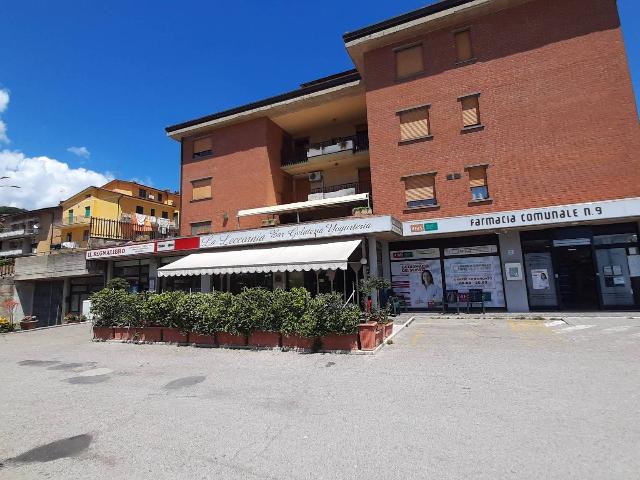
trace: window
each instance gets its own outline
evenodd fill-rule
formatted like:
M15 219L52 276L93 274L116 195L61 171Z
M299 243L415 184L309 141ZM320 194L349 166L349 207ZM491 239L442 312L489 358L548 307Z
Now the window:
M395 51L396 59L396 75L397 79L402 79L414 76L424 71L423 48L422 44L412 45L414 46L402 47Z
M486 166L476 166L467 168L469 176L470 188L473 201L479 201L488 199L489 197L487 185Z
M207 199L211 199L211 177L192 181L192 201Z
M423 174L406 177L404 178L406 203L408 208L417 208L437 205L435 193L435 174L431 173L427 174Z
M152 208L150 211L150 216L155 217L155 209Z
M167 219L169 218L168 213L167 211L162 211L162 218Z
M139 195L137 195L141 198L147 198L147 194L146 189L139 188Z
M192 223L191 226L191 235L199 235L206 234L210 233L211 227L211 223L212 222L208 221L206 222L202 222Z
M85 206L85 215L84 213L85 218L89 218L91 215L91 210L90 206Z
M398 112L398 115L400 119L400 142L423 138L428 138L430 135L429 106L424 106Z
M162 193L158 193L158 194L157 198L158 202L162 202L163 201L163 197Z
M66 236L66 240L67 242L71 242L72 240L72 233L67 233Z
M480 117L479 100L479 94L463 97L460 98L462 109L463 124L464 128L474 127L481 125Z
M84 230L83 233L83 241L85 241L85 242L89 240L89 230Z
M207 137L203 138L195 139L193 143L193 153L192 157L197 158L206 157L212 155L212 141L211 137Z
M136 213L139 214L143 214L144 212L144 210L142 206L136 206Z
M73 209L69 209L71 210L68 210L68 223L71 224L74 222L74 213Z
M469 61L473 59L473 53L471 41L471 34L469 29L465 30L459 31L454 34L455 38L455 42L458 62L464 62Z

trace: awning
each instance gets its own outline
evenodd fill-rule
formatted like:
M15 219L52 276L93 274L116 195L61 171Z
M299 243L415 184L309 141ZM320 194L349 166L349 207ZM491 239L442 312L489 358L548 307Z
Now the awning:
M360 244L361 240L350 240L298 243L266 248L243 249L192 254L158 269L158 277L243 273L296 271L329 270L348 269L348 258Z
M276 214L314 209L316 208L329 207L335 205L359 202L368 201L369 197L369 193L361 193L363 194L346 195L338 197L320 199L265 207L243 210L238 211L237 217L241 217L268 214Z

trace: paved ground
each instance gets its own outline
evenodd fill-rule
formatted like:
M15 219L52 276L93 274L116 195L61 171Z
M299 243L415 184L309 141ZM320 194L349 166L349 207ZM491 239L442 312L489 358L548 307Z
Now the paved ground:
M559 320L535 320L420 317L375 356L283 353L91 343L87 325L0 336L0 391L3 404L0 413L0 479L252 479L638 479L640 467L640 318L619 317L571 319L569 324Z

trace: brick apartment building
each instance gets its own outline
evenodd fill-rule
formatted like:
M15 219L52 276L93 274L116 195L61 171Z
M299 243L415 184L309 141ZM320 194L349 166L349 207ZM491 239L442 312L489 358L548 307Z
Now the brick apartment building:
M164 286L236 290L244 285L287 286L303 285L314 291L338 290L348 298L358 277L371 273L391 279L394 291L414 309L440 309L446 300L464 302L480 288L487 307L511 310L636 308L640 306L640 247L638 239L640 208L640 135L638 118L615 0L446 0L344 35L344 42L356 69L304 84L291 92L166 128L168 136L181 143L181 240L147 247L153 272L158 272ZM95 252L87 258L113 259L113 252ZM139 252L115 252L116 256L139 255ZM183 257L186 250L207 251Z

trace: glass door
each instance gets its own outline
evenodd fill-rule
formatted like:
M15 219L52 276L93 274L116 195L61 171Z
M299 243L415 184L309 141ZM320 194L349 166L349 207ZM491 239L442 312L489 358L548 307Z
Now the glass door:
M597 281L593 260L591 245L575 245L571 246L555 246L554 253L556 268L558 291L561 306L566 309L595 309L599 308Z

